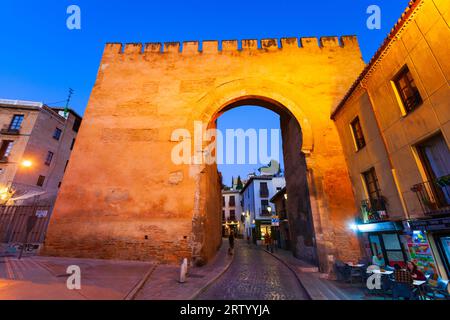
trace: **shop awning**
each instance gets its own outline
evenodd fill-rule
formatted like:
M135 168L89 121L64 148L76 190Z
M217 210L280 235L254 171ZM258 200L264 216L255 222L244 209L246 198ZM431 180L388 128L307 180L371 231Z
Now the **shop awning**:
M391 221L387 221L389 222L372 223L368 224L360 224L356 226L356 227L359 232L366 233L375 232L396 231L401 231L403 230L403 226L401 222Z

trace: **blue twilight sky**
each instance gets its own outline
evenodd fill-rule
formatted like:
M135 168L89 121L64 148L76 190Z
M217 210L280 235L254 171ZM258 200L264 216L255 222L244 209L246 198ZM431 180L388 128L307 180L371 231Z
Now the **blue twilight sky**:
M70 106L83 115L96 75L103 48L105 42L143 42L197 40L252 39L304 36L358 35L364 59L368 61L406 7L409 0L318 0L314 1L288 0L234 0L214 1L181 0L171 1L153 0L149 1L137 0L57 0L1 0L0 9L0 98L40 101L50 103L65 100L69 86L76 91ZM268 111L244 107L227 112L219 120L219 128L251 127L279 128L278 117ZM82 30L71 31L66 28L66 9L71 3L81 7ZM374 4L380 6L382 17L382 30L370 30L366 27L367 7ZM223 171L225 183L229 183L232 175L245 175L256 166L226 166L219 168Z

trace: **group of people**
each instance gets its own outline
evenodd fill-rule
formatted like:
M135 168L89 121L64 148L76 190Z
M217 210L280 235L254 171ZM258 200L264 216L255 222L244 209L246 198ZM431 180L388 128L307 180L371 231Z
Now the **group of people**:
M406 299L417 299L417 292L414 288L413 284L415 280L422 281L426 281L427 279L425 275L417 266L413 261L407 261L406 267L402 268L399 264L395 264L393 270L394 274L393 274L395 282L394 283L392 289L393 298L397 300L400 296ZM373 265L377 265L381 268L391 268L385 266L383 255L379 254L374 256L372 260Z
M394 272L395 280L402 283L411 283L415 280L426 281L426 278L423 272L419 270L416 264L412 261L408 261L406 264L406 268L402 268L399 264L394 264ZM385 267L384 260L382 254L379 254L374 256L372 260L372 264L381 267Z

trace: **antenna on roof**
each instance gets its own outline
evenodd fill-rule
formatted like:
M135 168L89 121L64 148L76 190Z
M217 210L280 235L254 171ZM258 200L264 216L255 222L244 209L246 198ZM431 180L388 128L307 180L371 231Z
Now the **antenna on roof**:
M69 109L69 105L71 98L74 93L74 90L71 88L69 88L69 92L64 112L64 117L66 118L68 117Z

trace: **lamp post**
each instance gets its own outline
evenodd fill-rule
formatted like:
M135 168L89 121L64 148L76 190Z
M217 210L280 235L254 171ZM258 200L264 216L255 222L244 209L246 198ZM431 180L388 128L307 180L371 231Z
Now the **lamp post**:
M30 168L34 165L33 164L31 160L24 160L21 162L21 166L25 168Z

